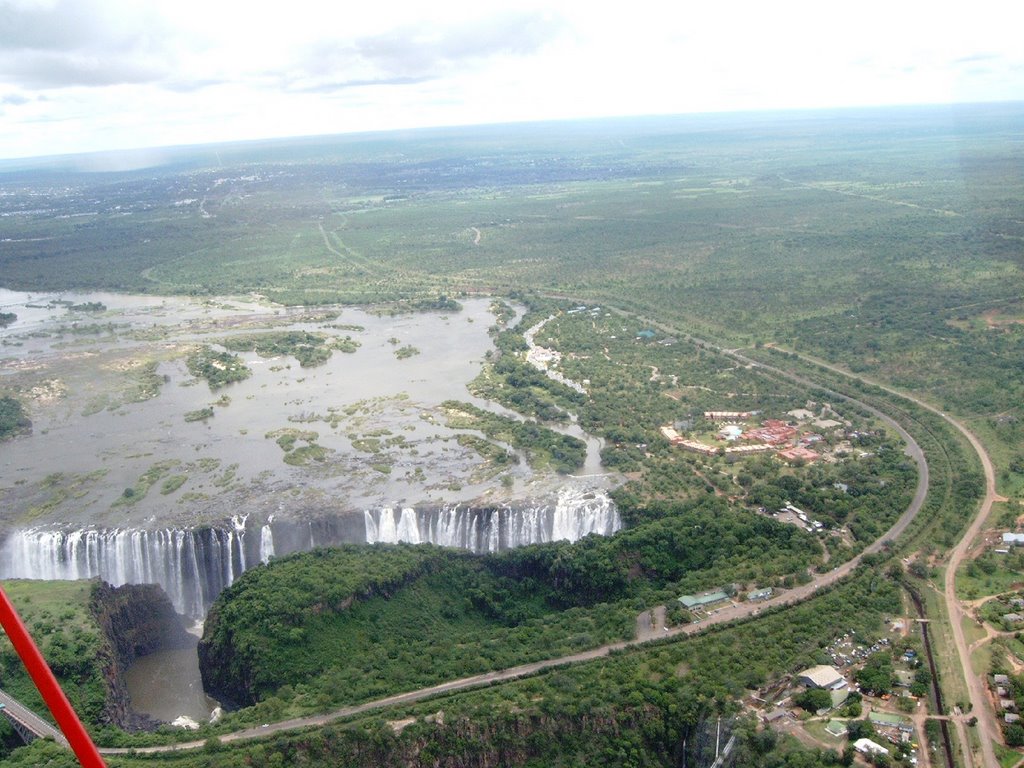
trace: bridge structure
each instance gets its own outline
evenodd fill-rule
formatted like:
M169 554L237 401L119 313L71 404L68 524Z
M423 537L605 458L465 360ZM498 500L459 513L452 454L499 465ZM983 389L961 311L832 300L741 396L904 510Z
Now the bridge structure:
M70 746L66 738L58 729L41 718L10 695L0 689L0 713L10 722L12 726L26 744L38 738L50 738L65 747Z

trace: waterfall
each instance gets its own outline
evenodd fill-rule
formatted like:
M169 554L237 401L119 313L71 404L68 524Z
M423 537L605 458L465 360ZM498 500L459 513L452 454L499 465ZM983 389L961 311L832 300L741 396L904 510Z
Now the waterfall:
M271 558L275 556L275 550L272 530L270 524L271 521L261 527L260 547L259 556L260 562L264 564L268 563Z
M559 494L553 515L551 540L556 541L563 540L576 541L591 533L609 534L621 528L621 521L617 509L604 494L586 493L579 489L566 488Z
M615 506L604 492L565 487L551 503L541 503L519 508L507 507L484 509L456 506L425 510L388 508L364 512L365 540L369 543L428 543L466 549L476 552L496 552L530 544L561 540L576 541L591 533L610 535L621 528L621 519Z
M117 587L129 583L155 583L162 586L178 612L192 619L202 619L218 594L254 565L267 563L271 558L324 545L343 543L429 543L481 552L497 552L524 545L559 540L575 541L591 533L609 535L620 529L621 521L614 505L604 492L565 488L554 499L520 507L476 508L458 505L425 509L395 507L365 511L361 517L346 515L309 521L267 520L256 535L257 524L248 525L248 515L234 515L221 527L145 529L86 529L80 530L26 529L11 531L0 544L0 579L74 580L99 577Z
M196 528L192 529L128 530L87 530L63 531L36 529L14 531L4 541L0 549L0 579L27 578L50 580L69 580L99 577L115 586L131 583L157 583L163 587L178 612L193 618L201 618L219 592L234 581L255 558L246 552L245 535L237 529Z

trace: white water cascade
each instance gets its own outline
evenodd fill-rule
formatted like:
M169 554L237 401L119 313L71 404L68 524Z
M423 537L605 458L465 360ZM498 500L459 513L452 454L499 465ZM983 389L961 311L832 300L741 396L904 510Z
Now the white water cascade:
M0 546L0 579L27 578L50 580L69 580L99 577L115 586L131 583L156 583L162 586L178 612L193 618L201 618L217 594L245 570L247 563L243 531L234 527L227 529L89 530L64 531L36 529L13 531Z
M364 512L367 543L428 543L465 549L477 552L496 552L524 545L562 540L576 541L592 533L608 536L620 529L622 524L617 509L606 494L600 491L588 492L574 488L563 488L554 502L519 508L508 507L485 509L456 506L425 510L410 508L388 508Z
M0 544L0 579L74 580L98 577L117 587L130 582L161 584L178 612L193 619L202 619L218 594L249 568L292 552L341 543L430 543L482 552L496 552L519 546L559 540L575 541L591 533L610 535L621 528L621 520L615 506L604 492L565 488L550 502L521 507L477 508L457 506L427 509L387 508L365 512L362 518L350 515L306 521L274 520L273 516L257 528L244 514L231 517L223 527L142 530L136 529L91 529L79 530L27 529L11 531Z
M270 524L272 517L267 524L263 525L261 529L260 546L260 562L264 564L268 563L271 558L275 556L275 550L272 530Z

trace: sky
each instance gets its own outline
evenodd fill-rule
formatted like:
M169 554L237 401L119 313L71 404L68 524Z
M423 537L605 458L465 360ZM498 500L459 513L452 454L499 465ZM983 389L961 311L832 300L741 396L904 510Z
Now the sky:
M644 0L474 0L323 2L317 0L0 0L0 159L107 150L360 131L624 115L1024 100L1024 4L1016 0L861 0L857 3L792 0L675 0L671 2Z

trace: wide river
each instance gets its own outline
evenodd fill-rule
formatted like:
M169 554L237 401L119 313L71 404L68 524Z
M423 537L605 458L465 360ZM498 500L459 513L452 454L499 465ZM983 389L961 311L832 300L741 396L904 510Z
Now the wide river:
M519 418L499 405L473 397L467 389L493 346L488 330L495 322L490 299L468 299L461 312L382 315L351 308L299 309L270 306L253 297L206 299L99 294L24 294L0 289L0 312L15 312L18 320L0 332L0 394L13 394L24 403L32 422L31 433L0 444L0 535L9 528L142 528L220 524L233 515L306 517L402 506L514 502L546 495L565 484L566 478L532 471L525 460L502 471L486 469L478 455L457 442L458 432L447 427L439 404L451 398ZM357 341L355 353L336 352L325 364L303 369L294 358L241 353L252 377L215 391L190 374L184 361L191 350L235 335L299 329ZM202 693L194 649L160 652L136 661L126 679L135 710L169 722L183 715L202 723L216 704ZM587 461L576 483L598 490L615 484L617 477L602 471L599 442L571 423L562 430L588 441ZM288 464L276 437L288 429L310 432L295 443L326 448L323 459L301 467ZM215 415L203 421L186 421L185 414L212 406ZM396 351L411 346L416 353L400 359Z
M502 407L472 397L466 389L493 346L487 329L495 323L488 299L466 299L462 312L379 315L358 309L290 309L262 304L254 298L210 300L106 294L39 295L0 290L0 311L16 313L18 320L0 332L0 391L14 392L27 406L33 423L32 434L0 444L0 528L41 524L67 527L183 525L256 511L258 515L335 513L376 507L529 498L560 480L534 474L524 461L505 473L508 480L482 470L479 456L457 443L437 406L446 399L459 399L504 413ZM184 358L196 345L268 330L305 330L354 339L360 345L354 353L335 352L326 364L305 369L292 357L262 358L254 352L241 353L253 376L215 391L188 373ZM287 429L307 431L327 455L304 466L288 465L275 437ZM600 475L599 443L572 426L567 429L588 440L590 451L583 474ZM186 421L184 415L212 405L215 415L205 421ZM145 383L145 364L156 364L157 386ZM100 302L106 309L90 312L67 305ZM408 345L418 353L400 360L395 351ZM140 496L140 479L156 478ZM157 391L154 397L139 396L146 386Z

